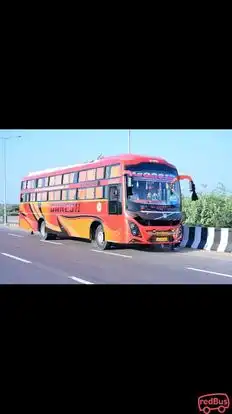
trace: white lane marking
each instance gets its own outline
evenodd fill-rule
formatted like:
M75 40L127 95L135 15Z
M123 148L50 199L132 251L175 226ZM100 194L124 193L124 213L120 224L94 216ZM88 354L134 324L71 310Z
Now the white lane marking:
M0 253L3 255L12 259L26 263L31 264L32 262L18 257L5 253Z
M117 256L121 257L128 258L132 259L132 256L126 255L121 254L117 253L106 252L98 250L91 249L91 251L98 253L100 253L108 255Z
M94 283L88 281L75 277L69 277L69 279L71 279L79 283L89 285L93 285Z
M39 240L44 243L48 243L58 245L63 245L63 243L50 241L44 240Z
M9 236L18 237L18 238L22 238L25 236L14 234L8 233Z
M215 275L223 276L224 277L228 277L232 278L232 275L220 273L207 270L205 270L193 268L190 268L192 267L186 269L198 272L207 273Z

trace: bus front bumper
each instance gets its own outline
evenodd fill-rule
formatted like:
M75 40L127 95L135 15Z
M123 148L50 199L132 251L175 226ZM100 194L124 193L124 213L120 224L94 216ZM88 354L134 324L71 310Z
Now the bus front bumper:
M171 245L180 244L183 238L182 231L182 225L177 226L173 227L166 228L168 227L157 228L151 227L152 228L147 227L143 227L139 226L140 236L136 236L130 235L129 244L139 244L162 245Z

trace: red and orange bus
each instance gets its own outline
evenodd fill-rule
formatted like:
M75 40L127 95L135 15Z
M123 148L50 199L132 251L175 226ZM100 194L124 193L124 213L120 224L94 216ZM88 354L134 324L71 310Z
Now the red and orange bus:
M20 205L20 227L33 232L39 231L43 240L53 239L61 235L91 240L96 247L103 250L114 244L168 244L174 248L181 242L182 236L181 190L179 181L187 178L190 182L193 200L197 199L194 182L190 176L179 176L176 167L161 158L127 154L118 156L104 157L92 162L31 173L24 177L21 184Z

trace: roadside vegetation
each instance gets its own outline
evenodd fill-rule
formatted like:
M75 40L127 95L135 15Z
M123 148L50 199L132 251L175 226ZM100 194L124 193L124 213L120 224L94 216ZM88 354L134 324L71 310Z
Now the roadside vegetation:
M206 227L232 228L232 196L226 189L222 183L219 183L216 189L210 193L198 193L199 199L198 201L192 202L190 197L183 197L183 210L186 216L185 224L190 225L200 225Z

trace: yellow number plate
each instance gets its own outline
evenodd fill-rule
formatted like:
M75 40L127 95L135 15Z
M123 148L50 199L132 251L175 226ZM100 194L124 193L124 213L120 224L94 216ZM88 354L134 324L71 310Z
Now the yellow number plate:
M158 237L157 236L156 241L162 242L164 242L168 241L168 237Z

